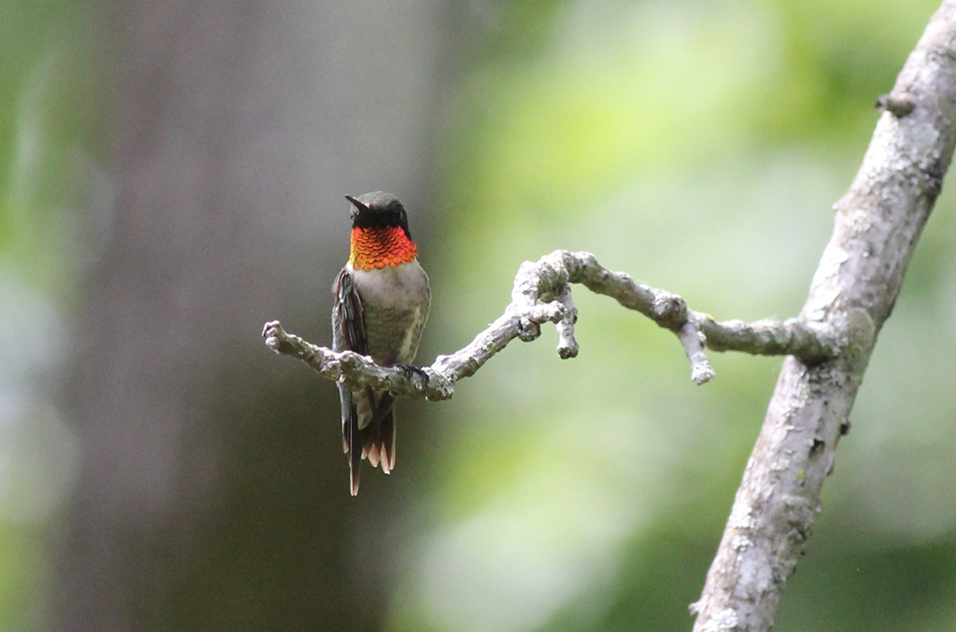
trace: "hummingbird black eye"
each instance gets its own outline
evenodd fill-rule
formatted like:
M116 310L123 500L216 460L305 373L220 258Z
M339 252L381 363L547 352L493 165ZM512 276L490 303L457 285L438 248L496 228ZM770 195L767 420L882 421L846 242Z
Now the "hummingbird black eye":
M394 225L401 225L407 221L407 216L404 208L402 204L396 200L388 205L385 209L385 215L390 223Z

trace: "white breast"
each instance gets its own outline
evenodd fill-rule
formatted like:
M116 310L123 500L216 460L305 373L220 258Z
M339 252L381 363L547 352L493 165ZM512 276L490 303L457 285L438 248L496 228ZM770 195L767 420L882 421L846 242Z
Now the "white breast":
M380 363L389 364L395 362L409 363L414 359L428 312L430 299L427 276L417 260L403 265L372 270L350 270L357 290L361 297L365 315L365 323L370 353Z
M380 307L389 307L401 310L418 308L422 300L421 295L428 278L416 259L409 263L372 270L356 270L348 263L349 270L364 302L370 303Z

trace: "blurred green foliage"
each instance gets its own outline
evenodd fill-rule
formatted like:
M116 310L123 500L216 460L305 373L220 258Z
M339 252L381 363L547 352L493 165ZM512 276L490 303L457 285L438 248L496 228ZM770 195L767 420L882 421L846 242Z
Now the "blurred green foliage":
M106 239L89 210L97 206L91 196L109 196L102 164L110 139L109 85L104 75L109 69L99 62L109 39L100 38L104 17L94 4L41 0L26 2L0 1L0 148L0 320L5 324L0 335L0 597L0 630L38 630L48 623L42 587L49 578L51 557L43 531L54 523L72 479L75 454L72 437L52 404L50 374L62 361L65 347L62 312L76 295L83 265L91 258L90 250Z
M0 75L0 261L10 264L14 274L3 281L9 283L26 282L52 295L72 292L79 278L78 269L90 256L88 249L101 243L105 236L95 231L103 225L87 215L90 209L107 207L101 202L111 194L104 171L115 119L110 110L110 65L104 62L113 40L103 36L106 22L98 5L40 0L36 2L0 2L0 56L5 60Z

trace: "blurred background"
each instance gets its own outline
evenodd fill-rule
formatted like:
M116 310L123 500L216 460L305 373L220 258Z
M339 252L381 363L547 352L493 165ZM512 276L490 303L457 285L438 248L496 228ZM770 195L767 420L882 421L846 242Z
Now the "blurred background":
M387 189L404 201L435 296L419 362L461 347L503 311L518 264L560 248L594 251L602 264L676 293L718 318L790 317L798 312L832 225L832 205L849 187L878 117L872 103L890 88L939 0L754 0L324 1L198 0L87 2L1 0L0 10L0 629L35 631L297 630L480 631L689 630L688 605L698 597L782 361L714 353L717 380L696 388L676 338L609 300L577 290L579 358L561 362L552 327L535 344L514 343L442 403L399 401L398 469L388 478L366 466L360 497L349 498L334 385L261 344L261 325L272 318L314 342L328 344L332 280L348 251L348 194ZM873 357L804 559L786 592L775 630L956 631L956 389L952 388L956 295L952 190L946 186Z

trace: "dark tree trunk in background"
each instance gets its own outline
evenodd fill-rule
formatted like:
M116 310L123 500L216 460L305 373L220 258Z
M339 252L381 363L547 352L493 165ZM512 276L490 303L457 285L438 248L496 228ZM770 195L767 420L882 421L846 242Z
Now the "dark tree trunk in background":
M334 387L264 349L258 335L262 322L277 317L319 340L327 340L332 277L347 255L347 204L341 195L382 188L396 193L412 211L419 239L426 231L435 116L442 59L448 56L444 5L436 0L424 3L217 0L152 2L119 2L114 15L119 40L115 89L118 121L113 172L116 196L104 251L87 289L68 401L83 453L83 466L66 522L58 575L55 629L96 631L203 630L369 630L379 628L388 598L379 568L387 567L387 536L362 544L369 523L388 523L380 506L348 497L346 460L341 452Z

